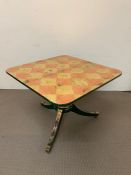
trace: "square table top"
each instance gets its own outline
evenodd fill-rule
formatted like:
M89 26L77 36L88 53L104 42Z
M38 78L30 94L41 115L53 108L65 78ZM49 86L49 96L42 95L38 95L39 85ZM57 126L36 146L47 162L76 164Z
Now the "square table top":
M60 55L62 56L58 56L46 59L39 60L34 62L21 65L9 68L8 68L6 72L14 78L29 88L49 101L55 104L60 105L64 105L69 104L73 102L81 97L98 88L109 82L117 77L121 75L121 71L117 69L112 68L102 65L94 63L89 61L66 55Z

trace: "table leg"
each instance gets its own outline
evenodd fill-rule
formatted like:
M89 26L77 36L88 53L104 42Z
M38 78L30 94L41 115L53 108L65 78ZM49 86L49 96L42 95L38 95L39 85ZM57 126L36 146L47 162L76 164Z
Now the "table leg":
M54 126L51 133L48 143L45 150L48 154L51 150L54 142L59 129L62 117L63 113L63 109L59 109L58 107L57 112L56 119L54 125Z
M99 114L99 112L95 112L83 111L77 107L73 104L71 110L71 111L81 115L92 117L96 118Z
M54 108L53 104L45 102L41 102L41 105L49 109L54 109Z

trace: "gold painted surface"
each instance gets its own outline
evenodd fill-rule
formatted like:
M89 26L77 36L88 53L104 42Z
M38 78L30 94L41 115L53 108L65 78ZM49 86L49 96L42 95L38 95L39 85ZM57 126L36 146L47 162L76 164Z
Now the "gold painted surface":
M35 91L42 96L46 98L50 101L57 104L66 104L72 102L77 99L95 89L110 81L121 74L121 71L116 69L105 66L99 64L93 63L89 61L66 55L61 55L63 56L59 56L46 59L14 67L7 69L7 73L8 73L15 78L24 84L28 87Z

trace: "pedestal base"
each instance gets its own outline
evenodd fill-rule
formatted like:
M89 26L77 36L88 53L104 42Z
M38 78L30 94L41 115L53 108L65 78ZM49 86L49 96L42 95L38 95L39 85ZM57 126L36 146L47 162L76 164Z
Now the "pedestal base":
M54 126L51 133L48 143L45 150L48 154L50 152L52 148L56 137L59 129L63 114L72 111L70 112L74 112L81 115L95 118L99 115L99 112L95 112L83 111L76 106L77 105L72 104L65 106L61 106L50 103L42 102L41 105L49 109L53 109L57 111L56 119L54 125Z

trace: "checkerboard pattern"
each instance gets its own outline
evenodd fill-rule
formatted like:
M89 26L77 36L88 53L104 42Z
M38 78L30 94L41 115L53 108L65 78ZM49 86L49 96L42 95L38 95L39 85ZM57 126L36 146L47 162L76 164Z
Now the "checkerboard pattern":
M74 57L66 55L63 55L59 56L46 59L41 60L27 64L25 64L7 69L7 73L9 74L24 84L28 87L35 91L39 94L44 97L48 100L59 105L71 103L72 102L84 95L97 88L110 81L121 74L121 71L113 68L111 68L84 60Z

